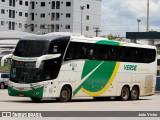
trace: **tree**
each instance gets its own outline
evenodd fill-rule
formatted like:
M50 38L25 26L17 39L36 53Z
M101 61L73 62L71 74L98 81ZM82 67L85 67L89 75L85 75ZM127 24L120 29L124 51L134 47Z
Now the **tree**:
M123 41L125 40L124 37L120 37L120 35L116 35L110 34L109 35L103 36L102 37L108 38L110 40Z

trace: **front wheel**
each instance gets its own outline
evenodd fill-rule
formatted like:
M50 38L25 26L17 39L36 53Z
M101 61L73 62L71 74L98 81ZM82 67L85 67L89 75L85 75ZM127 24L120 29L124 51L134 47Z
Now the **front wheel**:
M56 99L60 102L67 102L71 100L71 90L66 86L64 86L61 91L59 98Z
M129 97L129 91L128 87L124 86L122 89L120 99L123 101L127 101Z
M41 100L41 98L37 98L31 97L31 99L35 102L40 102Z
M131 91L130 98L131 100L135 100L139 99L139 91L137 87L133 87Z

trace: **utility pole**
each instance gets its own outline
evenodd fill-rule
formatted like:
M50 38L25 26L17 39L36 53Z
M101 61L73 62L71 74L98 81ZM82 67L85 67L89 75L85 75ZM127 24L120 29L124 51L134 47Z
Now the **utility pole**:
M95 29L94 33L95 31L96 33L96 37L98 37L98 33L102 31L98 29L100 28L97 27L93 29Z
M146 32L149 32L149 0L147 0L147 23Z

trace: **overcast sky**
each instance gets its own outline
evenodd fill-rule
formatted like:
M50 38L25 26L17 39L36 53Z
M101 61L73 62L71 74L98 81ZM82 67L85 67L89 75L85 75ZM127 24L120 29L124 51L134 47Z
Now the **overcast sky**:
M141 21L139 24L139 30L140 32L144 32L146 31L147 5L147 0L102 0L102 11L101 24L101 28L102 32L101 33L102 35L107 34L112 34L124 36L127 35L124 33L129 32L137 32L138 30L138 24L137 19L140 19ZM160 0L150 0L150 25L149 30L160 31Z

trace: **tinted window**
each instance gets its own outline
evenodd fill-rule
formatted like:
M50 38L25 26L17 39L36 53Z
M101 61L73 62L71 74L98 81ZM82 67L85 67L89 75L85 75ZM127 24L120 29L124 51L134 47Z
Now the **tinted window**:
M129 62L145 63L149 63L155 61L156 55L156 50L152 49L141 48L131 47L120 46L106 45L95 44L87 43L71 42L68 48L65 58L66 62L67 60L80 59L92 59L96 60L111 61Z
M48 41L42 41L38 40L40 41L28 40L20 40L17 45L15 50L14 53L15 56L26 57L38 57L42 55L46 54L48 49L47 50L48 46Z

